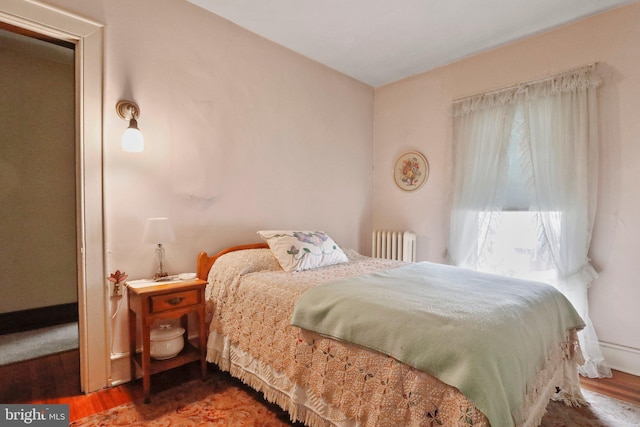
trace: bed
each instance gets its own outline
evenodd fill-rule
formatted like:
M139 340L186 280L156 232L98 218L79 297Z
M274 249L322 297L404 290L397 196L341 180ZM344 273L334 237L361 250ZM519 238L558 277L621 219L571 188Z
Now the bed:
M276 248L268 241L232 247L210 256L205 251L198 256L198 277L209 281L206 292L209 329L207 344L207 360L264 394L265 398L286 410L292 419L312 427L401 426L539 426L549 399L562 399L566 404L578 406L585 403L580 391L576 367L583 362L576 334L581 327L579 316L570 324L563 323L561 334L547 340L539 354L533 354L534 367L521 368L524 363L517 359L520 346L500 351L498 357L485 352L494 347L484 335L484 326L473 327L472 335L479 344L478 348L461 348L460 354L454 355L448 350L434 357L462 361L462 368L443 367L422 369L392 351L342 339L325 330L317 331L291 325L294 314L298 316L303 297L323 288L330 297L353 281L407 270L411 275L416 268L435 269L436 281L440 281L441 268L446 268L446 275L462 273L462 282L475 281L475 272L428 263L410 264L398 261L370 258L348 249L337 248L345 259L296 271L286 271L278 258ZM532 330L537 322L520 313L512 313L511 326L517 335L523 335L527 353L536 353ZM397 348L411 347L416 332L424 327L405 327L410 341L398 344L396 337L403 334L383 332L382 325L363 329L390 336ZM433 349L443 349L456 340L441 333L443 342L432 341L416 346L421 357ZM313 323L334 303L312 300L308 309ZM467 369L474 361L486 358L490 363L480 365L481 373ZM352 288L366 290L369 295L374 286L366 282ZM487 377L489 382L470 384L469 378ZM483 296L478 299L503 301L510 298ZM521 374L500 372L505 364ZM364 309L371 319L378 317L376 310ZM516 394L515 401L501 407L503 399L512 399ZM298 252L284 248L293 259ZM520 318L529 325L519 325L513 319ZM520 389L515 393L504 384ZM404 282L399 288L411 288ZM519 292L514 299L525 298ZM387 320L381 323L392 325L393 321ZM467 293L455 288L458 295Z

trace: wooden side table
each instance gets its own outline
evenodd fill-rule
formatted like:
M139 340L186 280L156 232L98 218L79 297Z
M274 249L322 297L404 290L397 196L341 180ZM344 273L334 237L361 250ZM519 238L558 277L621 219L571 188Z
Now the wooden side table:
M202 378L206 378L206 349L205 288L208 281L197 279L164 283L141 286L128 286L130 361L132 381L136 379L136 365L140 366L142 373L144 397L145 404L150 402L150 375L195 361L200 360ZM185 343L184 348L178 355L170 359L162 360L152 359L150 355L150 332L153 322L158 319L176 319L181 318L181 325L185 330L184 339ZM193 313L197 314L198 336L198 347L193 346L189 341L188 314ZM142 352L137 354L137 324L140 320L142 331Z

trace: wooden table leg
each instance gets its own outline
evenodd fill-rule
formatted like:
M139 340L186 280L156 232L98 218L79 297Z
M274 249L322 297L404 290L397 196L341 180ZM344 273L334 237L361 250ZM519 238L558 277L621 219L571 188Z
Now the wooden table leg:
M137 321L136 314L133 310L129 310L129 340L130 362L130 371L131 381L135 381L136 377L136 364L134 358L136 351L136 337L137 327L136 329Z
M144 401L146 403L150 403L150 376L151 372L150 369L151 365L150 348L150 325L146 322L142 322L142 344L143 348L142 355L142 366Z
M206 335L205 314L205 310L203 306L197 311L199 330L199 349L200 353L201 375L203 380L206 379L207 374L206 351L206 343L207 339Z

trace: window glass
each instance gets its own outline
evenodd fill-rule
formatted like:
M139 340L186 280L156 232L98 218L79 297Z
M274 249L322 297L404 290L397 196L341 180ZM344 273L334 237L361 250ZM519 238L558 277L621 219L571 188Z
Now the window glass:
M531 280L546 281L550 280L555 276L548 249L544 247L539 238L539 217L538 212L526 211L505 211L501 212L479 212L478 217L479 232L486 237L484 244L479 246L478 261L478 270ZM561 221L561 212L554 212L551 216L554 227L560 227Z

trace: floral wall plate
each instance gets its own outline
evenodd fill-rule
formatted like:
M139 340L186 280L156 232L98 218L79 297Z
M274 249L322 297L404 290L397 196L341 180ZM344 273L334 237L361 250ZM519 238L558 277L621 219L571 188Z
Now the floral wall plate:
M429 165L425 156L418 152L411 151L403 154L396 160L393 173L396 184L404 191L414 191L420 188L427 180L429 173Z

